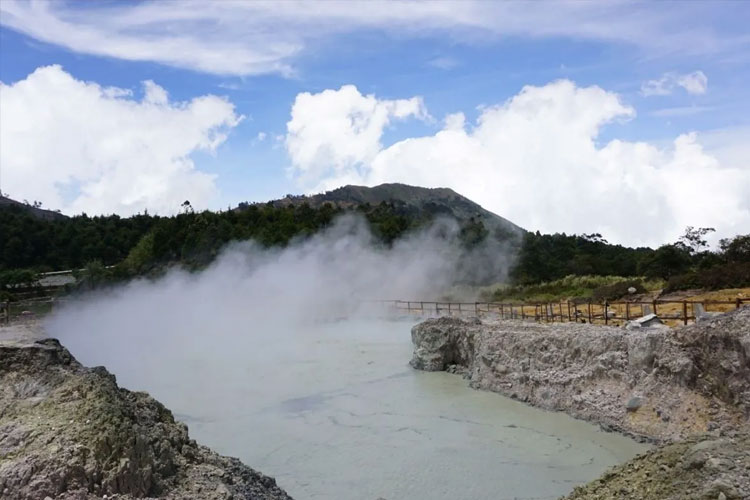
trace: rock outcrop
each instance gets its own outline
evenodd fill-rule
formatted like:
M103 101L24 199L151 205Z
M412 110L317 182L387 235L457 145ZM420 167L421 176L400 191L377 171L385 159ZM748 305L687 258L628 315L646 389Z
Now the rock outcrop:
M698 324L671 330L644 328L633 330L583 324L543 324L515 321L464 320L456 318L431 319L413 327L414 355L411 364L417 369L462 371L469 380L472 387L494 391L547 409L564 411L574 416L599 423L604 427L655 441L679 439L696 433L740 428L747 425L750 414L750 308L744 308Z
M550 325L505 321L487 321L440 318L425 321L411 329L415 348L411 364L417 369L462 372L473 387L495 391L547 409L562 410L574 416L600 423L603 427L662 442L661 446L605 473L601 478L576 488L566 500L599 500L615 498L634 500L734 500L750 498L750 308L745 308L678 329L640 328L632 330L577 324Z
M271 478L253 470L236 459L221 456L190 439L186 425L176 421L169 410L145 393L118 388L114 377L102 367L88 368L82 366L54 339L32 340L16 334L0 336L0 498L25 499L162 498L241 499L278 500L291 498Z

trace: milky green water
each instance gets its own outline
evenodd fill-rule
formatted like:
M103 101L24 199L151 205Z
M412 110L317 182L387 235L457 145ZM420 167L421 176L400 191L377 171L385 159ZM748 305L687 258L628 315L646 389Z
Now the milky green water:
M471 390L460 376L416 371L408 366L412 348L409 332L412 322L348 321L308 328L302 335L254 336L250 325L247 334L220 336L220 342L191 340L168 348L156 346L151 350L106 342L92 349L92 340L70 339L72 352L84 351L86 364L103 364L116 374L122 386L149 391L189 425L192 437L221 453L239 457L249 465L277 478L278 483L297 499L494 499L554 499L646 449L644 445L561 414L539 410L493 393Z

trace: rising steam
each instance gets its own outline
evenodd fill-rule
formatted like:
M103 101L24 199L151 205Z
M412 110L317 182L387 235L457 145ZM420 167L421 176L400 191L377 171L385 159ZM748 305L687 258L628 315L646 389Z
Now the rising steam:
M86 294L63 307L49 318L46 327L49 334L60 339L85 364L103 364L118 374L129 373L132 378L135 364L142 375L128 381L138 389L151 375L164 377L169 360L193 360L212 355L229 360L238 353L261 364L274 355L274 349L294 349L294 339L305 332L306 326L370 314L382 307L376 301L380 299L430 300L439 297L455 283L476 280L481 273L495 280L503 277L508 267L504 249L496 245L484 244L472 250L463 249L458 237L459 227L453 220L441 220L426 228L408 235L387 246L378 243L361 217L342 216L328 229L305 240L293 243L284 249L264 249L252 242L235 243L228 246L211 266L197 274L175 268L157 280L140 279L110 290Z

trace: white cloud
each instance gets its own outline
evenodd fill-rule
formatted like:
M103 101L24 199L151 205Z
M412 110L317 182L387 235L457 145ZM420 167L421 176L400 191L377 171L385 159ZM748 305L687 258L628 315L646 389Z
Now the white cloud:
M286 148L293 161L298 173L303 177L316 178L333 173L340 173L372 161L382 148L380 141L385 127L394 119L404 119L410 117L425 119L429 118L421 98L393 100L380 100L371 95L362 95L354 85L346 85L337 90L326 90L318 94L302 93L297 95L291 111L291 119L287 124Z
M706 75L701 71L695 71L690 73L681 75L676 73L670 72L664 74L661 78L644 82L641 87L641 93L645 96L654 96L669 95L674 91L676 87L681 87L688 93L694 95L706 94L708 84L708 80Z
M658 109L649 113L650 115L660 117L674 117L689 116L703 113L717 109L712 106L699 106L691 105L689 106L681 106Z
M444 56L442 57L438 57L431 59L428 63L429 66L440 69L447 70L453 69L459 65L459 61L453 58Z
M724 5L719 13L711 4L690 1L676 10L669 4L638 5L626 2L550 2L542 8L525 2L445 1L424 2L398 1L389 2L225 1L206 2L195 0L175 2L142 1L135 3L68 2L4 0L0 2L1 24L40 40L59 45L78 52L136 61L151 61L177 67L224 75L242 75L268 73L294 74L294 60L310 46L334 36L366 29L420 38L437 34L461 43L483 43L508 37L553 38L561 37L624 44L636 47L650 55L700 55L725 53L746 57L749 41L742 28L734 29L735 23L720 23L722 30L707 29L704 20L708 17L733 20L742 14L743 5Z
M704 94L707 90L708 80L705 74L701 71L695 71L691 73L679 76L676 83L683 88L690 94Z
M432 187L447 186L528 229L550 232L601 232L611 240L624 243L657 245L675 239L687 225L716 227L722 235L750 232L750 167L745 158L740 165L725 166L702 148L695 134L677 136L670 147L662 148L649 143L615 140L600 145L597 138L604 124L633 118L636 112L615 94L595 86L582 88L565 79L540 87L528 86L503 104L483 108L475 125L467 126L461 113L447 116L444 128L433 135L405 139L386 148L373 141L358 155L340 155L335 168L312 171L297 150L337 151L354 131L354 124L341 121L335 133L316 133L316 113L324 100L327 108L347 107L348 97L331 90L296 101L293 113L294 130L307 129L309 134L293 136L294 148L289 150L296 179L309 191L328 189L347 183L374 185L384 182L401 182Z
M50 208L59 208L68 213L104 213L133 214L146 208L163 213L175 212L186 198L196 207L205 206L216 194L214 176L196 170L189 155L197 150L214 151L226 138L226 133L243 118L234 113L234 106L225 99L210 95L197 97L188 102L170 103L165 89L150 80L143 83L144 96L140 101L132 97L132 92L126 89L104 88L95 83L77 80L58 66L40 67L23 80L10 84L0 83L0 155L3 189L15 198L41 201Z

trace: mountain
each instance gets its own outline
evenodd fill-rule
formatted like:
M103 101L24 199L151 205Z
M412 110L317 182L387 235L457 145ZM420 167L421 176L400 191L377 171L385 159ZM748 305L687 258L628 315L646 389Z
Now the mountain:
M284 198L270 202L273 206L301 205L306 203L315 209L327 203L342 209L350 209L365 206L375 207L383 203L391 205L396 213L410 217L429 218L440 216L452 217L461 222L472 220L482 223L491 233L518 237L527 231L508 220L485 209L478 204L448 188L427 188L397 183L388 183L372 187L348 185L320 194L305 196L288 195Z
M23 210L38 218L46 220L55 220L68 218L67 216L55 211L45 209L25 203L20 202L4 196L0 195L0 208L13 207L18 207Z

